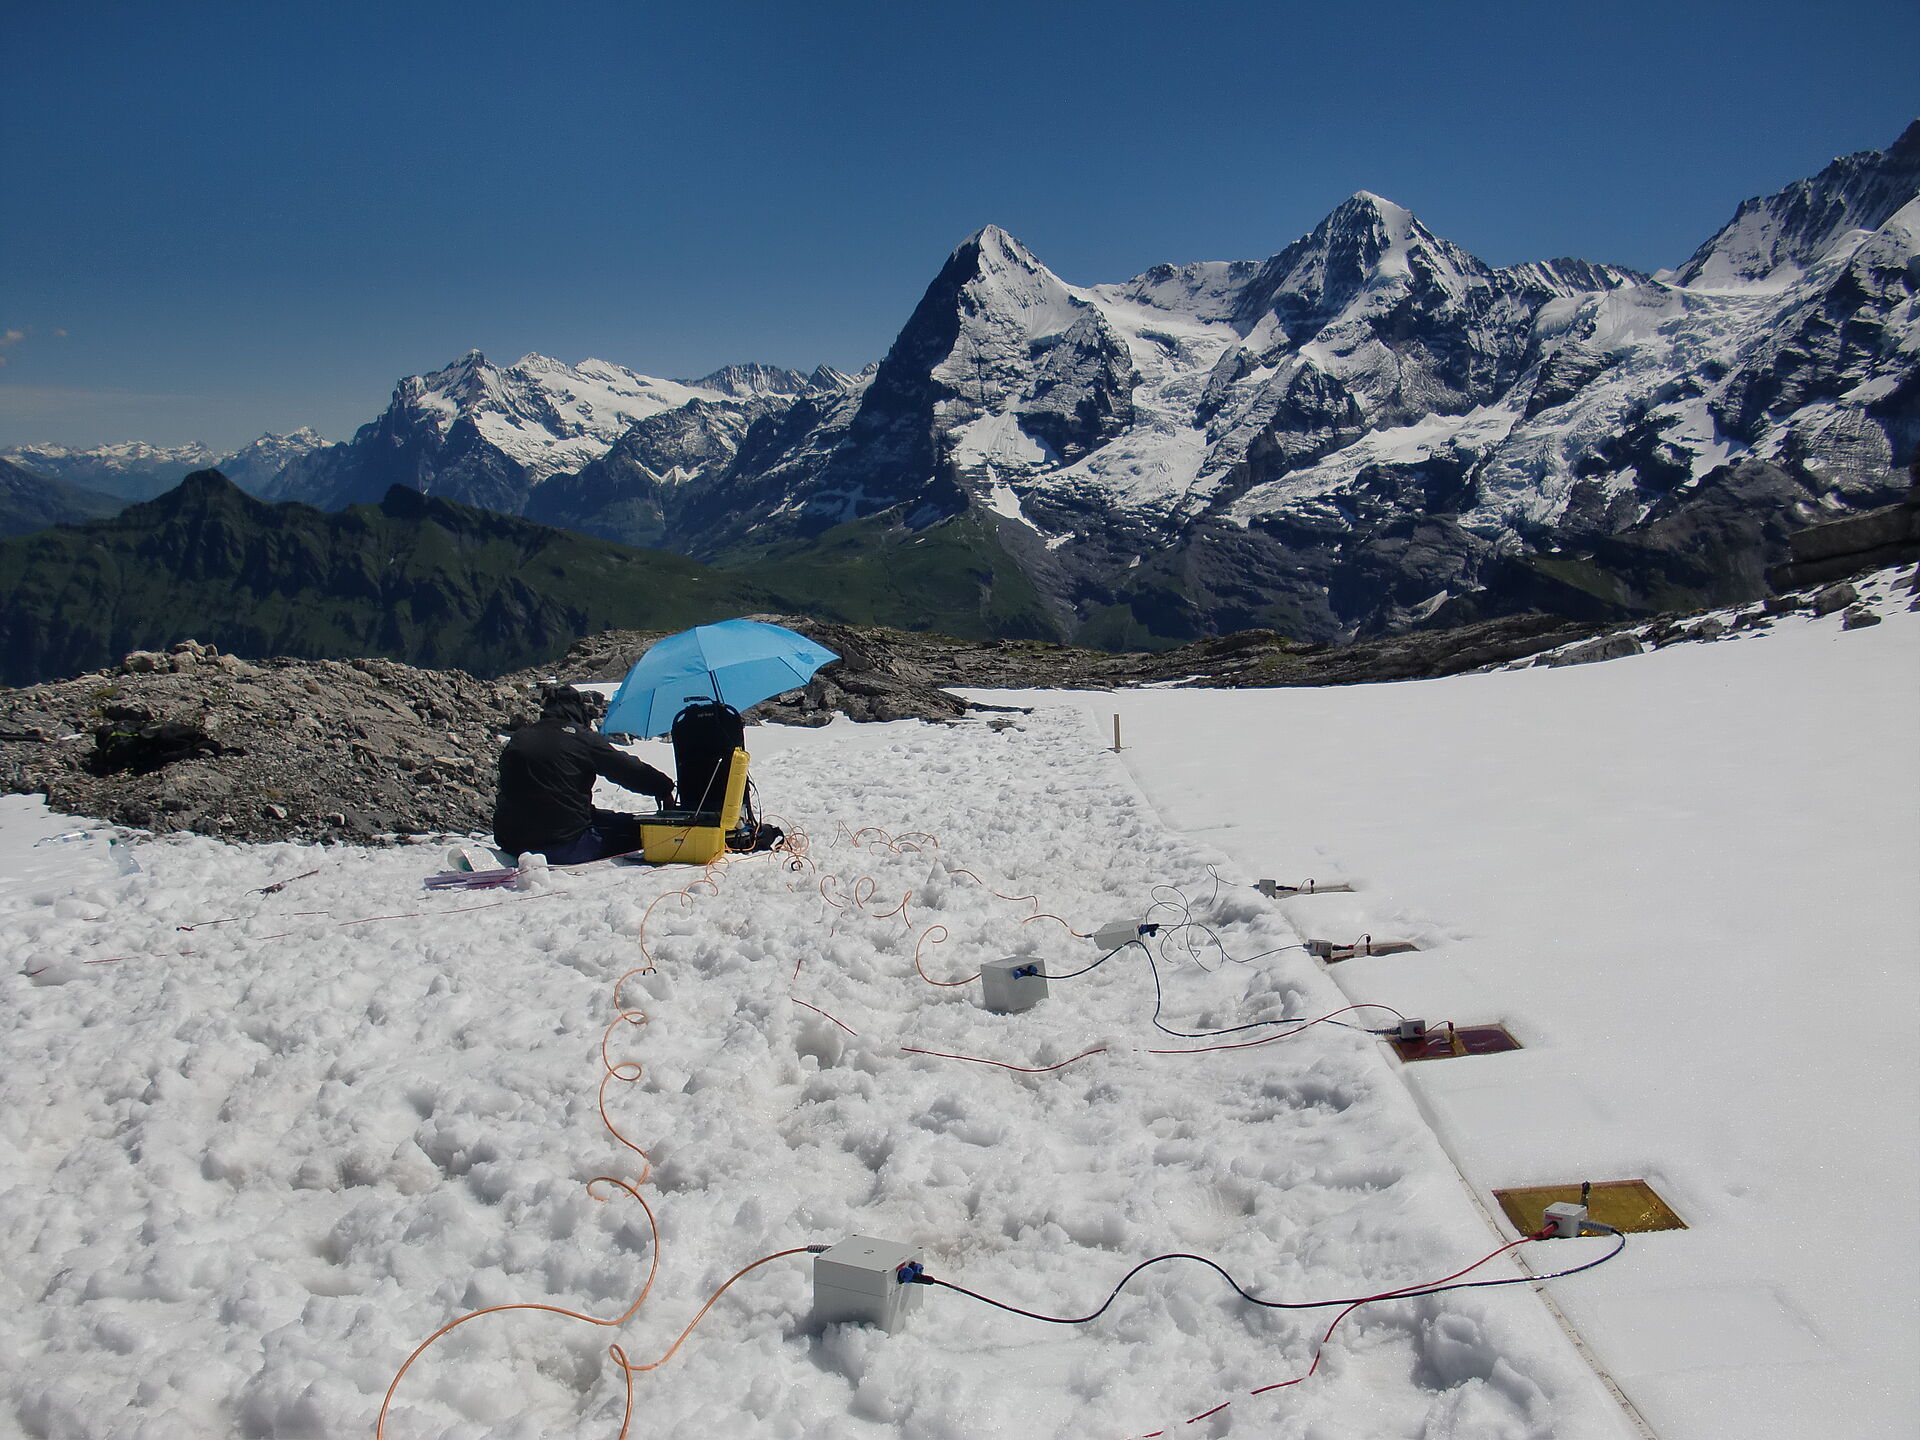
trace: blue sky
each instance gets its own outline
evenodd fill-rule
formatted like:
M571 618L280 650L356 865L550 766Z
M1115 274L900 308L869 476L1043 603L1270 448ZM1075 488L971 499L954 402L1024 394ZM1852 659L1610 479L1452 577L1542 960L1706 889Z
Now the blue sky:
M220 449L307 423L339 439L383 408L394 382L478 347L503 364L530 350L690 378L734 360L853 369L880 356L950 249L985 222L1003 225L1072 283L1119 281L1162 261L1261 258L1286 246L1356 189L1408 205L1431 229L1495 264L1568 254L1651 269L1680 262L1746 199L1814 172L1836 154L1886 146L1920 111L1920 7L1907 0L1438 4L973 2L932 7L870 0L690 5L587 0L565 6L424 0L0 5L0 188L8 216L0 254L0 443L205 442Z

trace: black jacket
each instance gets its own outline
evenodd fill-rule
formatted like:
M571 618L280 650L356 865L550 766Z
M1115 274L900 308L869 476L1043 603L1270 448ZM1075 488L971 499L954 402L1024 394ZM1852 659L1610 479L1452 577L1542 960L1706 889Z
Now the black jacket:
M593 729L586 715L557 714L551 709L537 722L512 734L499 762L499 785L493 828L498 847L515 854L557 848L581 837L593 822L592 795L595 777L603 777L627 789L656 797L664 806L672 801L673 782L666 774L620 751Z

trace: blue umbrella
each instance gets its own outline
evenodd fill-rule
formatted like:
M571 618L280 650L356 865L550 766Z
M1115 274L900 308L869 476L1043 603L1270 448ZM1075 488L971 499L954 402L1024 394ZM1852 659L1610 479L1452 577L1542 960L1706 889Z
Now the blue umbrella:
M601 723L602 731L651 737L667 733L677 712L692 700L719 700L739 710L805 684L819 667L840 657L788 628L737 618L694 628L656 641L634 665L613 698Z

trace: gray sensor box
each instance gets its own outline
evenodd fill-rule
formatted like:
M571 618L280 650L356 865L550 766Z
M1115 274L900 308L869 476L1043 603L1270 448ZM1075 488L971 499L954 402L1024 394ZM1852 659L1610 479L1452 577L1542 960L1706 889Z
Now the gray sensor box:
M1048 996L1048 984L1043 960L1030 956L1013 956L987 962L981 966L982 1004L989 1010L1005 1013L1026 1011Z
M921 1264L921 1250L895 1242L858 1235L843 1240L815 1256L813 1275L813 1319L819 1325L850 1322L870 1324L893 1334L922 1300L923 1287L900 1279L904 1267Z

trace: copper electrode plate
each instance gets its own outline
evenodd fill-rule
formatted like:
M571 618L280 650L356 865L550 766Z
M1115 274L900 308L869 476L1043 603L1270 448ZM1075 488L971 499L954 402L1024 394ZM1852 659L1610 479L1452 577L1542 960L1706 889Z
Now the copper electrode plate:
M1390 1039L1389 1043L1403 1061L1429 1060L1498 1053L1523 1048L1503 1025L1487 1025L1434 1028L1415 1040Z
M1625 1232L1634 1233L1688 1228L1643 1179L1593 1182L1586 1202L1591 1220ZM1574 1184L1495 1190L1493 1194L1510 1221L1523 1235L1536 1233L1545 1227L1545 1208L1560 1202L1581 1203L1582 1186Z

